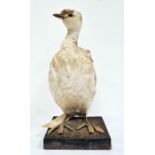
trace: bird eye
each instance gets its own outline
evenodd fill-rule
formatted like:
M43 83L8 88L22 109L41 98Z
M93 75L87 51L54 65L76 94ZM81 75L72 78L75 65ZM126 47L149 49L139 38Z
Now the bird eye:
M73 17L73 14L69 14L68 17Z

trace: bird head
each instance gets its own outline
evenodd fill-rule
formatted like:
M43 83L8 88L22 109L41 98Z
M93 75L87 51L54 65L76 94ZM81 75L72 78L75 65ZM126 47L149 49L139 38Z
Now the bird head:
M53 16L58 18L62 20L66 28L70 31L80 31L82 24L82 18L81 13L75 10L67 9L62 10L60 13L57 13L53 14Z

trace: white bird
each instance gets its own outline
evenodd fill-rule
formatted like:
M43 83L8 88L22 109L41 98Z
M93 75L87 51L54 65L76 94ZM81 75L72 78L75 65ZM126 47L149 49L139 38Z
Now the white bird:
M63 133L65 126L72 131L72 127L67 123L71 117L76 116L74 115L83 116L86 118L83 124L76 128L80 129L84 127L88 128L89 133L94 133L94 130L98 132L102 132L103 134L103 129L95 125L91 125L88 121L86 116L89 108L92 102L95 95L96 89L96 76L92 58L89 49L84 49L78 46L78 39L82 24L82 17L81 13L75 10L68 9L64 9L58 14L54 14L52 15L62 20L64 24L67 29L67 34L65 38L62 43L60 50L56 53L52 60L50 64L49 75L49 82L50 90L56 103L57 103L62 110L64 114L60 116L48 123L43 126L49 128L50 128L49 133L53 131L56 128L58 128L58 133L61 134Z

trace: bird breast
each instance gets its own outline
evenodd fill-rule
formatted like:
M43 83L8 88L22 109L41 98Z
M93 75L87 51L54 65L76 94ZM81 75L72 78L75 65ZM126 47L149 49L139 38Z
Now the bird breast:
M61 108L65 113L86 113L91 104L95 94L95 87L96 83L95 78L95 72L92 59L91 58L90 53L86 50L81 49L83 48L64 48L55 55L51 63L50 62L49 81L50 89L55 101Z

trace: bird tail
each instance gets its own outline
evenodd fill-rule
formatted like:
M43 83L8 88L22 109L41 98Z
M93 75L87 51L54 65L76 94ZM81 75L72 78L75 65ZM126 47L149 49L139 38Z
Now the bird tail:
M47 123L42 126L43 127L50 128L50 132L57 128L61 123L64 123L62 122L66 119L67 115L65 114L63 114L59 116Z

